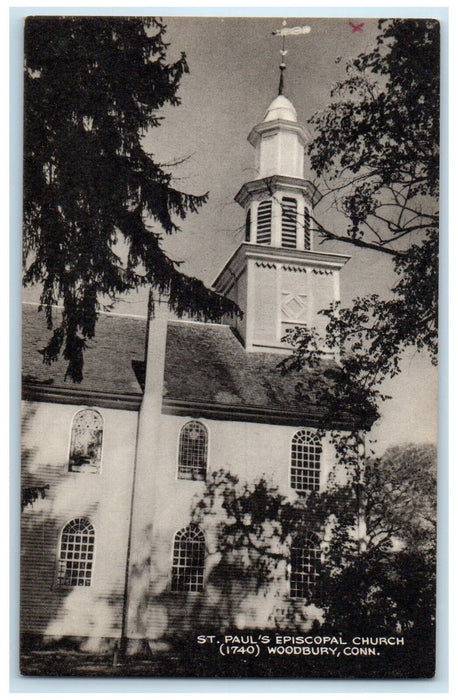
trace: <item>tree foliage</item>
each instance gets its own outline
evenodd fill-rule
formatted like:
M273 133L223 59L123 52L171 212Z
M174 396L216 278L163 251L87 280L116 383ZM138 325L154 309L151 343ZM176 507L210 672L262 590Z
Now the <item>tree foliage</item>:
M344 234L335 234L324 229L320 232L325 238L340 240L386 253L396 259L404 257L413 243L420 242L426 232L437 233L438 220L437 199L439 192L439 78L439 22L431 20L380 20L376 47L350 61L346 68L346 77L333 88L331 105L310 119L317 134L309 147L312 166L325 187L325 196L331 198L349 223Z
M319 241L337 241L372 250L392 259L395 278L388 300L372 294L354 299L349 309L336 304L320 312L328 317L324 342L314 328L300 327L289 330L285 339L294 349L294 354L281 365L285 372L323 364L324 347L336 351L339 366L324 368L329 380L320 400L328 408L321 427L326 428L332 413L346 411L358 418L355 427L364 430L379 414L380 401L386 398L380 387L386 377L394 377L399 373L401 359L407 347L426 351L435 365L437 354L439 206L439 24L435 20L380 20L377 46L349 62L344 79L333 88L331 104L311 119L316 134L309 148L312 166L320 180L325 202L330 202L347 223L346 230L329 231L315 218Z
M406 238L412 233L417 234L437 223L437 216L426 208L422 210L418 196L438 197L439 174L439 23L433 20L395 19L380 21L376 47L350 61L347 66L345 79L337 83L332 92L333 102L323 111L316 114L311 121L318 133L309 147L312 165L316 172L338 186L337 192L344 212L350 220L345 240L360 240L364 246L371 237L378 250L387 250L392 256L397 254L396 242L400 239L405 247L410 245Z
M395 541L400 541L412 548L433 544L435 540L436 506L436 450L434 446L426 444L409 444L387 449L382 458L368 461L365 471L365 490L366 494L365 515L368 533L368 545L383 552L391 549Z
M296 600L286 607L284 624L307 620L306 606L312 602L324 610L326 628L367 632L431 628L434 619L435 539L435 449L429 445L406 445L388 449L382 458L365 461L364 493L350 472L342 482L332 471L325 491L292 498L282 493L266 476L247 483L225 470L215 471L207 482L205 491L193 507L193 520L215 534L215 544L226 578L233 576L252 586L258 592L283 579L288 568L291 545L295 538L314 534L322 544L322 567L319 584L309 600Z
M54 361L61 351L68 362L67 375L77 382L82 379L83 353L87 340L94 336L97 314L101 307L109 307L121 294L148 284L168 298L169 308L179 316L189 313L210 321L235 312L233 303L207 289L202 282L179 272L179 263L171 259L163 249L163 236L179 231L176 221L199 209L208 197L183 193L174 187L171 172L144 150L143 136L161 124L160 107L180 104L178 90L182 76L189 71L184 53L175 63L167 63L164 23L157 19L106 17L31 17L26 20L25 38L24 217L24 284L41 284L41 304L46 312L48 327L52 329L51 305L63 304L62 322L53 332L43 356L46 362ZM119 254L119 241L125 245L126 255Z

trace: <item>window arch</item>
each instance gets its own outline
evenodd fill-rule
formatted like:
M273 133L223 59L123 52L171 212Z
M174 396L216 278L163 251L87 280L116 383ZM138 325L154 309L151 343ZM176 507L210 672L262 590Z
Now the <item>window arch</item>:
M69 462L69 472L77 472L96 473L100 471L101 463L103 432L103 420L101 415L97 410L91 409L83 409L74 416L72 423Z
M205 480L207 467L208 445L208 433L206 427L198 421L190 421L183 426L181 430L179 442L178 469L178 479Z
M318 491L320 486L320 478L322 446L319 437L311 431L305 430L299 430L293 437L291 447L291 488L295 489L298 493L306 493L312 491Z
M271 240L271 230L272 208L272 204L271 200L266 200L259 203L257 214L257 243L262 244L270 244Z
M290 594L292 598L302 598L309 599L313 594L320 576L321 562L321 551L318 539L314 534L307 534L304 536L299 536L292 542L291 551Z
M58 574L58 584L64 586L90 586L91 582L94 558L95 536L95 531L90 521L85 517L79 517L72 520L66 524L62 531L60 540Z
M282 202L282 247L291 248L297 248L297 202L295 198L283 197Z
M203 581L205 562L205 537L202 531L195 525L190 525L176 533L174 540L171 586L171 590L175 592L199 592L203 590Z

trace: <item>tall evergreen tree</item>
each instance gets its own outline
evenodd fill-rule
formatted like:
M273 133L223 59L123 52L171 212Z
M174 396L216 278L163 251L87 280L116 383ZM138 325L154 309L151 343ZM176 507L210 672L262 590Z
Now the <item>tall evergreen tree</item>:
M174 188L171 174L145 151L142 140L147 131L161 124L160 107L181 104L177 93L183 73L189 72L184 53L176 63L167 63L164 23L157 19L106 17L31 17L26 20L25 37L24 219L24 284L41 284L41 301L52 333L44 354L45 363L55 360L62 351L68 363L67 375L75 381L82 381L83 353L87 340L94 336L98 312L107 298L109 304L127 291L149 284L168 299L169 307L179 316L189 313L206 320L217 320L225 313L236 313L233 303L208 289L197 279L185 275L162 248L163 236L179 231L176 220L198 210L208 197L186 194ZM58 303L63 305L62 321L53 329L51 306ZM118 241L125 242L125 258L116 253Z

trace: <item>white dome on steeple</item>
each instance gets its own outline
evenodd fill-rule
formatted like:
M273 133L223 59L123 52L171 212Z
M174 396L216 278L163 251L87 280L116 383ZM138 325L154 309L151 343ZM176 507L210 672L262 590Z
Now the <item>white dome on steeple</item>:
M297 113L291 101L280 93L272 102L268 108L264 117L264 122L271 121L279 119L288 121L297 122Z
M255 167L258 179L276 175L289 177L304 178L304 148L311 138L308 130L298 123L296 110L290 100L280 93L271 103L266 112L263 121L253 128L248 137L249 142L256 148L256 160Z

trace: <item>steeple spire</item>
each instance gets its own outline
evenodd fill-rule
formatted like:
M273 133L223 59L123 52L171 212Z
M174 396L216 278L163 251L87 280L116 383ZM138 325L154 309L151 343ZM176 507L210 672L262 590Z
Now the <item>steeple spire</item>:
M279 95L283 95L284 85L284 72L286 69L285 56L286 58L287 51L285 48L285 33L282 36L282 48L280 51L281 57L282 55L282 60L279 67L280 71L280 77L278 93ZM283 20L283 26L287 25L286 24L286 20Z
M280 64L280 77L278 93L279 95L283 95L284 85L284 75L283 75L285 68L286 70L286 66L284 63Z

